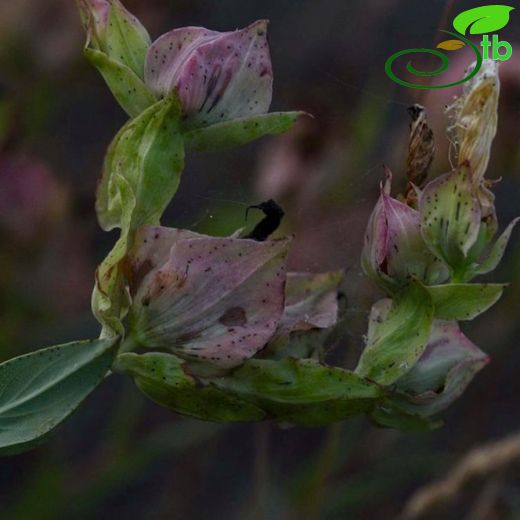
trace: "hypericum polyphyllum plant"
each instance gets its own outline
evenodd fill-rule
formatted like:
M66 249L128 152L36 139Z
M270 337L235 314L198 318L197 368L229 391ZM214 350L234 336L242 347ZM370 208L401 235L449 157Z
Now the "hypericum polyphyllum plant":
M106 154L95 207L102 229L120 228L120 238L97 270L91 308L102 326L101 338L46 348L0 364L0 452L16 452L32 447L64 420L104 378L115 372L131 376L141 391L156 403L183 414L210 421L273 421L286 424L323 425L363 412L377 424L405 429L429 429L439 424L429 419L456 399L489 358L459 331L458 320L471 320L498 300L505 285L469 283L475 276L492 271L500 261L515 222L496 238L498 226L490 184L484 177L495 132L499 85L496 64L488 61L450 110L458 163L452 171L424 185L435 147L421 106L413 107L407 174L410 182L403 196L392 197L389 170L368 225L362 259L363 270L388 296L372 307L364 351L354 371L324 364L324 346L338 315L337 293L343 273L287 273L286 260L292 238L269 239L284 213L272 200L257 206L268 215L248 236L214 237L159 225L161 216L178 188L186 151L226 148L289 129L301 112L268 113L272 89L272 72L264 20L240 30L221 33L197 27L175 29L152 43L144 27L116 0L77 0L87 33L86 56L100 71L117 100L131 117L113 140Z

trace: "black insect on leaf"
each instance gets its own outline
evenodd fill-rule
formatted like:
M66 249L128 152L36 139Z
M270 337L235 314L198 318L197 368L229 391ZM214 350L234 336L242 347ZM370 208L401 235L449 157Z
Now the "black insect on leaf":
M246 211L246 220L250 209L258 209L262 211L265 216L255 227L249 234L244 237L258 241L265 241L273 232L277 230L284 216L284 211L274 200L270 199L269 200L256 205L249 206Z

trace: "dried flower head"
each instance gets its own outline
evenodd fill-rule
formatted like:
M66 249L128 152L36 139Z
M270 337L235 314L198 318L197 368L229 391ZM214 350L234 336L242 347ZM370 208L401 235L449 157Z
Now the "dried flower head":
M458 165L469 163L472 170L473 180L476 186L482 183L489 161L492 143L497 131L497 114L500 84L498 73L498 63L493 60L484 60L481 69L476 76L466 83L462 94L447 110L451 125L449 130L452 134L452 138L456 147Z

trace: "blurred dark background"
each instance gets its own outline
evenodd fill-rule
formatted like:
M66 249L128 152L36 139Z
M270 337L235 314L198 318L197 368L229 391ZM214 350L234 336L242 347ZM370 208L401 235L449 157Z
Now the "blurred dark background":
M0 460L0 517L5 519L120 518L258 519L317 518L389 519L397 517L415 491L431 481L449 475L450 469L472 448L520 431L519 400L520 239L516 233L494 280L513 282L500 303L463 329L473 341L492 356L492 363L479 374L466 393L445 414L445 427L432 433L404 433L376 428L362 417L325 428L279 428L273 425L216 425L181 418L145 400L130 382L116 375L104 383L50 441L30 453ZM449 169L444 107L459 90L424 91L402 88L385 77L384 62L391 53L410 47L432 47L442 36L437 27L449 29L453 15L483 2L388 0L267 0L247 2L236 0L128 0L125 5L142 19L153 38L176 26L197 25L228 31L260 18L270 18L270 41L275 77L273 110L304 109L316 117L303 120L288 134L226 152L189 156L180 188L162 224L224 235L245 224L244 206L272 197L284 206L287 215L281 233L296 232L291 269L315 271L346 268L349 305L333 360L346 366L355 366L363 342L368 310L379 294L362 276L359 261L365 224L375 202L384 162L393 170L396 191L403 187L408 133L407 107L418 100L426 105L438 146L432 176ZM82 57L83 34L73 0L5 0L0 3L0 361L42 346L97 336L100 328L90 314L89 301L95 267L109 250L117 235L100 232L94 215L94 193L105 148L126 118L97 73ZM520 213L520 53L520 14L513 12L510 24L500 35L513 44L513 58L503 66L498 132L487 177L503 179L495 188L501 227ZM520 473L514 460L499 472L483 473L452 500L430 511L430 518L520 518ZM470 61L469 55L460 50L448 74L458 74Z

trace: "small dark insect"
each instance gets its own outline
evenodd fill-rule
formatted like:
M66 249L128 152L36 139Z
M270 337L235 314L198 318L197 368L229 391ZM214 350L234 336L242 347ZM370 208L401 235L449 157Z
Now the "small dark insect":
M265 241L279 226L284 215L283 209L273 200L269 199L268 201L255 205L249 206L246 211L246 220L249 209L258 209L262 211L265 216L255 227L249 234L244 237L258 241Z

